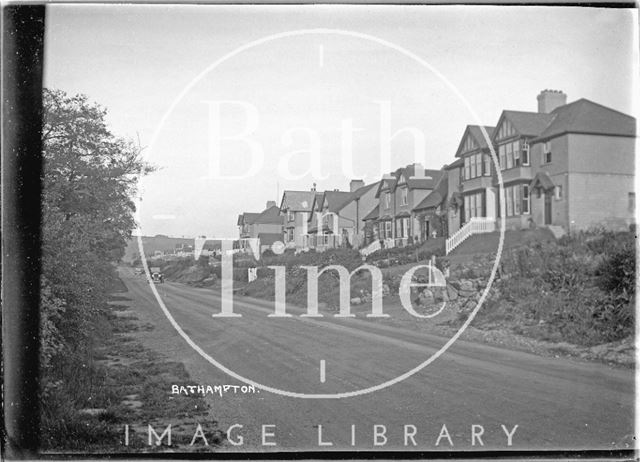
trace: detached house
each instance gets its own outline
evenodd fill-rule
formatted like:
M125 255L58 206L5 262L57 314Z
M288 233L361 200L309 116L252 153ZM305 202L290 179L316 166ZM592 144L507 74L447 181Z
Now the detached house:
M603 226L610 229L624 229L634 222L635 206L634 172L635 164L636 120L630 116L585 99L566 104L566 95L561 91L545 90L538 95L538 112L503 111L495 128L485 127L498 158L498 171L488 156L490 149L478 126L468 126L456 154L464 162L462 166L449 167L449 191L460 167L461 171L459 191L462 197L462 204L451 197L448 218L450 238L447 242L447 251L451 250L472 233L492 231L503 222L508 230L539 226L557 227L558 232L581 230L596 226ZM500 208L500 177L504 188L504 204ZM458 221L453 213L460 213L460 229L456 230Z
M531 216L532 222L539 225L559 225L568 231L584 229L595 226L603 226L610 229L624 229L634 222L635 212L635 193L634 180L635 164L636 120L630 116L585 99L580 99L574 102L551 109L552 120L538 136L531 141L531 167L535 174L530 186ZM541 104L545 104L543 91Z

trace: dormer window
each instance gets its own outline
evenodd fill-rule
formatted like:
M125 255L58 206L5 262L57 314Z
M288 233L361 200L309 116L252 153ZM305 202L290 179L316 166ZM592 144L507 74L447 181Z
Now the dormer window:
M401 191L401 205L407 205L408 203L408 188L402 188Z
M384 193L384 200L385 208L389 208L390 206L390 194L388 191Z

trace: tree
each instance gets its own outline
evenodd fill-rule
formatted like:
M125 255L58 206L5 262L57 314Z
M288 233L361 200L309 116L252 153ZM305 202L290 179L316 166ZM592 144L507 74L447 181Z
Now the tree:
M43 292L42 309L46 323L43 327L43 346L55 339L62 338L68 348L80 343L85 336L83 328L92 312L104 306L113 272L113 263L121 258L135 223L134 219L135 205L133 201L139 178L154 169L141 159L141 149L130 141L115 137L109 130L105 120L106 110L83 95L69 96L61 91L45 89L43 96L44 121L43 132L43 176L42 219ZM46 351L60 351L58 341Z

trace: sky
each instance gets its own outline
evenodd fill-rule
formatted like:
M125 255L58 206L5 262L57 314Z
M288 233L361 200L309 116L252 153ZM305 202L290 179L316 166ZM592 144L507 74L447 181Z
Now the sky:
M146 160L159 168L141 183L138 232L148 235L237 237L237 214L262 211L269 200L280 202L284 189L348 190L350 179L378 180L383 172L417 161L434 170L452 162L466 124L495 125L503 109L537 111L537 95L544 89L563 90L570 101L585 98L637 117L638 85L637 10L560 7L445 6L249 5L66 5L48 5L45 45L45 85L72 94L82 93L105 107L113 134L140 142Z

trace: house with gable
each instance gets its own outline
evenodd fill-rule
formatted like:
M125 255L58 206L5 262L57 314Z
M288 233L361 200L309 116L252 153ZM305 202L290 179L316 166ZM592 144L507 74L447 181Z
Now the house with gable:
M421 234L421 226L414 215L412 215L412 210L433 191L442 173L440 170L426 169L421 164L410 164L399 171L394 187L395 212L394 216L395 242L395 246L405 246L411 244L420 240Z
M309 231L308 248L322 249L340 246L358 248L364 244L364 232L365 224L364 217L374 208L377 203L375 195L378 182L367 185L361 180L351 180L350 185L350 191L327 191L321 196L317 197L313 208L314 212L309 221ZM318 223L318 218L322 218L322 223Z
M468 125L465 129L456 152L455 157L462 160L459 190L461 196L460 227L474 218L487 218L494 221L497 215L495 189L493 185L493 163L491 157L490 138L494 131L494 127L473 125Z
M265 250L274 242L283 240L283 229L284 217L280 214L280 210L275 201L268 201L264 210L258 213L246 212L238 216L238 223L240 238L240 248L245 249L249 248L248 242L242 239L259 239L261 252Z
M283 194L279 210L280 214L284 216L284 243L289 248L304 248L305 244L305 238L308 234L308 224L313 211L313 207L317 197L323 194L315 191L315 185L311 190L305 191L285 190Z
M463 203L458 205L452 181L456 176L455 169L449 168L450 192L448 252L475 232L487 232L499 229L503 221L506 229L518 229L540 226L548 226L556 235L596 227L611 229L625 229L635 221L635 189L634 184L636 129L636 118L583 98L568 104L564 93L556 90L544 90L538 96L538 112L504 110L491 134L491 141L498 158L498 171L486 156L490 147L477 136L478 129L468 126L456 154L463 162L459 188ZM460 228L456 230L457 219L452 212L461 208ZM500 177L504 188L504 203L500 207Z
M429 195L434 189L436 184L443 172L437 170L425 169L421 164L410 164L405 167L398 169L390 175L385 175L380 182L376 194L378 200L377 217L374 217L375 209L363 218L370 224L370 234L373 239L383 240L388 247L409 245L420 240L421 230L420 224L412 213L413 208ZM377 230L373 232L372 223L377 223Z

